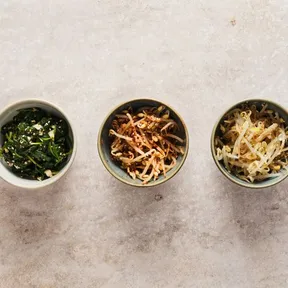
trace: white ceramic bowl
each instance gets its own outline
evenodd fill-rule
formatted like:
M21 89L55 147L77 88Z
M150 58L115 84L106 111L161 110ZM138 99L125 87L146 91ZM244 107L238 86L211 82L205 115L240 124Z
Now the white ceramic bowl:
M73 151L63 169L56 175L48 179L43 181L31 180L23 179L13 174L2 158L0 164L0 177L7 182L11 184L22 188L31 189L35 189L44 187L56 182L68 171L72 164L74 160L76 153L77 146L75 134L72 125L67 116L61 109L57 107L53 104L42 100L36 99L27 99L15 103L5 108L0 114L0 129L8 122L12 120L14 116L18 113L17 111L21 109L37 107L41 108L46 111L51 113L56 116L60 117L65 120L68 124L69 128L69 135L71 139L73 147ZM0 132L0 146L3 142L3 136Z

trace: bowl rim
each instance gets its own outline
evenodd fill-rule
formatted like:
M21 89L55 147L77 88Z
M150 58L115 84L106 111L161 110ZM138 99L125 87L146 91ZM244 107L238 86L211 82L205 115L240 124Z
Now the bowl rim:
M261 184L259 181L257 185L256 185L252 183L240 182L240 179L236 178L231 177L231 175L220 163L216 158L214 139L215 139L216 131L220 123L223 118L228 112L242 104L248 103L251 102L262 102L269 103L275 106L284 111L285 111L288 116L288 114L287 110L282 106L275 102L267 99L262 99L258 98L254 99L253 98L249 98L241 101L233 105L229 108L219 117L214 126L211 134L210 145L212 157L216 165L222 174L231 181L236 184L245 188L258 189L268 188L278 184L283 181L288 177L288 173L284 174L281 178L281 176L277 177L275 182L270 184L264 184L266 183Z
M149 188L157 186L162 184L173 178L180 170L183 166L186 160L189 153L189 133L186 125L182 117L171 106L153 98L134 98L134 99L123 102L119 104L109 111L108 115L104 119L101 125L98 133L97 146L99 155L102 163L108 172L114 177L121 182L130 186L140 188ZM133 183L126 180L118 176L110 167L106 162L102 151L101 142L101 138L102 132L107 121L112 114L121 107L126 105L132 102L136 102L138 101L153 101L165 106L167 108L175 113L183 125L186 138L186 147L185 152L180 163L178 167L173 170L172 171L171 175L167 176L160 180L152 181L144 185L141 183Z
M35 190L43 188L55 183L59 180L68 172L72 165L75 159L77 151L77 138L74 126L70 119L64 111L58 106L49 101L41 99L35 98L27 98L25 99L19 100L5 106L0 112L0 118L4 113L10 109L14 109L17 106L23 104L33 104L37 105L37 103L49 106L54 109L58 111L67 121L70 127L73 137L73 151L69 160L65 166L59 171L59 173L52 177L43 181L38 181L39 185L32 187L28 185L17 183L17 181L11 181L1 175L0 176L5 182L17 187L22 188L29 190ZM19 177L17 177L21 180L36 181L36 180L23 179ZM11 172L14 176L18 176ZM4 166L1 162L0 165Z

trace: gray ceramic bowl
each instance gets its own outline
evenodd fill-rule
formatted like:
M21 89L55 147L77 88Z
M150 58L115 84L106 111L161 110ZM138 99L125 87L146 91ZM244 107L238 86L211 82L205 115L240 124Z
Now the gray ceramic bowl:
M246 100L236 104L224 113L219 119L215 125L212 132L211 141L211 150L213 158L216 164L219 169L228 179L237 184L244 187L249 188L254 188L258 189L265 188L275 185L284 180L288 175L286 170L281 171L281 176L262 181L261 182L249 183L242 180L228 172L221 161L218 161L216 157L215 140L216 136L221 135L220 126L224 119L227 113L236 108L241 106L243 104L255 105L258 109L262 107L263 104L267 104L269 109L279 113L279 116L283 118L288 126L288 115L287 110L280 106L280 105L268 100L260 99L252 99L250 100Z
M18 113L17 111L21 109L36 107L42 108L42 109L62 118L65 119L69 126L69 134L71 141L72 139L73 151L70 156L66 165L58 174L46 180L42 181L22 179L11 172L9 168L3 159L0 162L0 177L9 183L22 188L31 189L35 189L44 187L56 182L68 171L72 164L76 154L76 140L73 127L71 123L68 118L62 110L51 103L42 100L36 99L29 99L27 100L19 101L5 108L0 114L0 128L8 122L12 120L14 116ZM0 132L0 143L3 144L3 136Z
M98 151L101 159L106 169L117 179L122 182L132 186L139 187L149 187L158 185L163 183L167 181L173 177L180 170L184 163L187 157L189 145L189 138L187 128L182 119L172 108L165 104L155 100L149 99L137 99L125 103L120 105L113 110L106 118L103 123L100 129L98 137ZM161 176L155 181L151 180L148 184L142 185L142 181L138 179L134 180L127 174L127 172L120 168L119 165L112 160L110 152L111 139L109 136L109 130L112 126L112 122L115 118L115 115L118 114L129 107L132 107L134 111L143 107L157 107L161 105L163 105L170 110L170 114L171 118L175 120L179 126L180 130L179 136L185 139L185 151L184 155L178 157L176 167L175 167L167 173L166 177Z

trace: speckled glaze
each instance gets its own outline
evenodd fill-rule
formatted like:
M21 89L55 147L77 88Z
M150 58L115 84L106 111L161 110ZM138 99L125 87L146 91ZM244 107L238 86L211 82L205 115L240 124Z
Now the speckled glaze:
M110 113L108 115L104 121L100 129L98 137L98 149L101 160L107 170L117 179L129 185L137 187L149 187L158 185L163 183L167 181L177 174L183 165L186 159L188 154L189 144L189 140L188 131L184 122L182 118L170 107L166 104L152 99L137 99L124 103L118 106ZM109 137L109 130L112 126L112 122L115 118L115 115L118 114L129 107L132 107L134 111L142 108L143 107L157 107L163 105L170 110L171 118L175 120L178 125L180 130L179 134L185 141L185 154L178 157L176 166L171 170L167 174L165 178L162 174L156 181L151 180L148 184L143 185L141 180L137 179L133 180L127 172L120 168L119 165L112 160L110 152L111 148L110 149L111 140Z
M230 173L225 167L223 163L217 160L216 155L215 143L215 139L221 132L220 128L220 124L223 122L226 115L228 113L232 110L238 107L241 107L242 104L255 105L258 109L264 104L268 104L267 108L279 113L279 116L283 118L287 125L288 121L288 114L286 110L278 104L275 103L269 100L263 99L250 99L242 101L234 105L221 116L215 125L212 132L211 141L211 152L214 160L217 166L222 173L226 177L233 182L241 186L248 188L253 188L257 189L266 188L277 184L284 180L288 175L287 171L284 169L282 169L282 175L278 177L272 178L259 182L253 183L249 183L242 180Z

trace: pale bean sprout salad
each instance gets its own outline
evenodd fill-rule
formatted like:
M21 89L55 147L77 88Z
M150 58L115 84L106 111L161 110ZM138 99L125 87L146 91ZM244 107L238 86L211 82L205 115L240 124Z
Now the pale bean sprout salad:
M258 110L255 105L250 106L244 105L240 108L234 109L225 116L224 121L220 126L221 136L217 137L215 141L216 151L218 161L222 161L227 170L242 180L249 182L258 182L272 177L276 177L288 172L288 127L283 118L280 117L278 113L269 109L267 104Z

